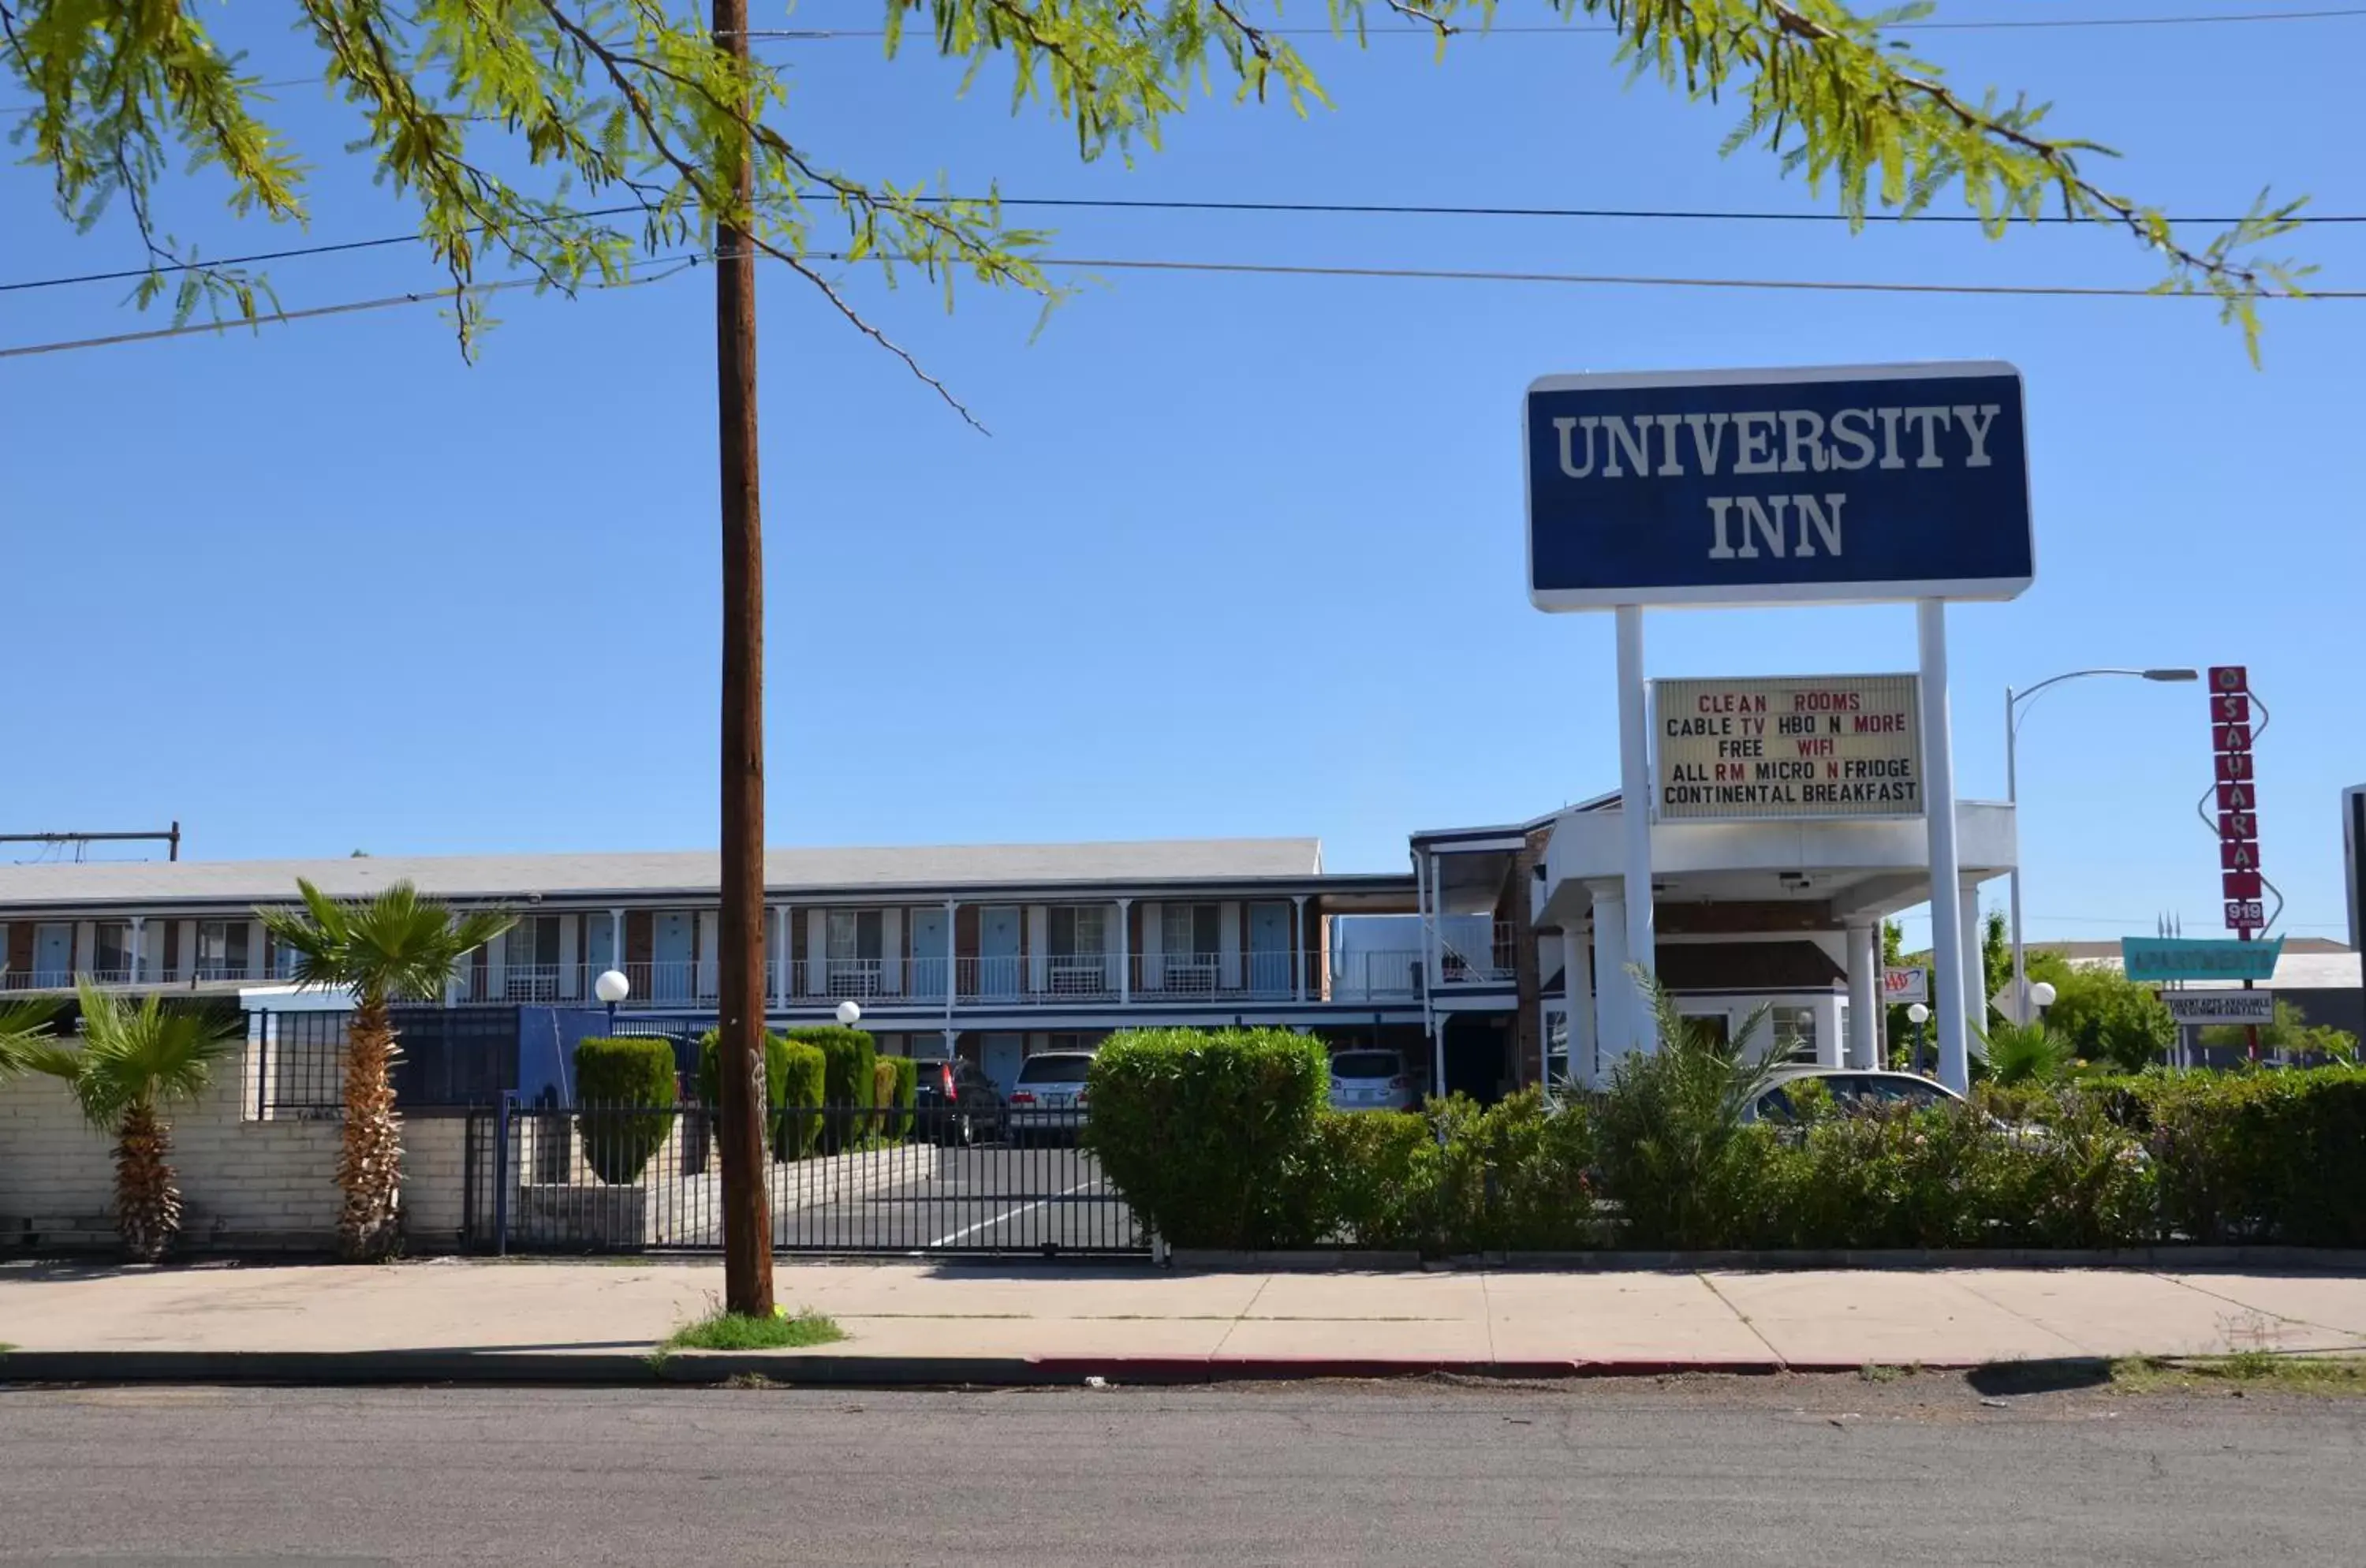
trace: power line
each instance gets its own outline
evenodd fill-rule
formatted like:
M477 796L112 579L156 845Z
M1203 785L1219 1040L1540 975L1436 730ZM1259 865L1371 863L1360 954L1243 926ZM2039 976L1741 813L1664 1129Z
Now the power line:
M1963 31L2118 28L2348 20L2366 17L2366 6L2269 11L2207 13L2124 17L1988 18L1954 21L1930 20L1893 24L1882 31ZM764 44L883 38L884 28L749 29L750 43ZM1519 24L1463 30L1461 36L1475 38L1494 35L1554 36L1605 36L1620 30L1608 25ZM1435 37L1435 29L1415 24L1381 24L1361 29L1367 34ZM321 76L266 80L253 85L255 91L323 85ZM1337 37L1327 28L1264 28L1272 37ZM0 113L29 112L36 106L17 103L0 109Z
M1729 209L1512 207L1430 204L1260 201L1238 199L1001 197L1003 207L1126 211L1226 212L1265 215L1368 216L1756 222L1850 222L1844 213ZM208 261L168 264L153 270L164 273L219 268L422 243L415 233L249 254ZM0 283L0 293L141 278L152 269L141 267ZM1866 222L1960 225L1984 221L1974 214L1903 215L1865 214ZM2333 214L2298 219L2300 225L2366 224L2366 214ZM596 219L642 212L640 205L627 205L586 209L577 216ZM2185 217L2169 219L2176 223L2222 225L2242 220L2233 217ZM963 197L918 197L915 201L931 206L986 199ZM2042 215L2032 221L2059 227L2088 220ZM803 197L828 199L828 192L804 192Z
M2146 288L2053 285L1980 285L1816 279L1787 279L1547 273L1500 270L1314 265L1143 258L1041 257L1038 265L1073 270L1138 271L1313 278L1786 291L1876 293L1932 296L2163 299L2184 298ZM0 347L0 359L208 333L540 286L537 279L521 279L403 294L259 316L255 321L180 325L97 337ZM659 282L697 264L701 256L662 257L679 264L662 274L586 287L601 289ZM902 258L816 252L806 259L819 262L909 260ZM2366 290L2320 290L2305 297L2313 300L2366 300Z
M0 348L0 358L28 356L210 333L219 335L239 329L257 330L275 324L542 287L540 279L514 279L402 294L292 310L275 310L250 320L190 323L80 339ZM613 282L593 282L583 287L595 292L660 283L708 259L702 252L663 258L659 262L678 264L660 273Z

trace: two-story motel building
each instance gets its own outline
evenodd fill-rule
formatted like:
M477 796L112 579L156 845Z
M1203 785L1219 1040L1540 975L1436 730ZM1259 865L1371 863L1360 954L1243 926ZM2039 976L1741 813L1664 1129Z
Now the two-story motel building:
M815 1021L852 998L888 1053L968 1057L1006 1086L1031 1053L1090 1045L1116 1028L1152 1024L1277 1023L1344 1043L1399 1049L1416 1082L1492 1097L1546 1075L1592 1082L1630 1042L1616 1002L1626 972L1617 797L1604 797L1524 823L1413 834L1408 872L1329 873L1312 838L871 849L775 849L767 853L767 983L774 1022ZM501 907L520 918L454 977L448 1005L592 1005L593 978L614 967L630 981L629 1008L695 1020L715 1009L718 874L713 852L683 852L345 858L327 861L41 863L0 867L0 992L53 990L83 978L129 989L268 994L288 964L268 948L255 907L290 901L299 876L338 897L366 896L400 878L460 907ZM1828 1062L1873 1060L1880 919L1929 896L1920 820L1654 824L1658 975L1685 1011L1729 1030L1762 1003L1772 1008L1773 1032ZM1970 803L1959 807L1965 905L2013 859L2011 807Z

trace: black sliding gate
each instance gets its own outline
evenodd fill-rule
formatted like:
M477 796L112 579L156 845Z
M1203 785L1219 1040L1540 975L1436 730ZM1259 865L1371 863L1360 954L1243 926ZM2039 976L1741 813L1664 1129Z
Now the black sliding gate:
M766 1175L776 1250L876 1255L1009 1254L1052 1256L1148 1254L1151 1240L1077 1137L1082 1118L1072 1111L1029 1111L1022 1125L930 1126L894 1115L834 1108L778 1112ZM499 1106L468 1112L467 1234L473 1247L492 1252L592 1253L720 1249L721 1191L714 1118L706 1106L684 1105L670 1109L525 1106L508 1095Z

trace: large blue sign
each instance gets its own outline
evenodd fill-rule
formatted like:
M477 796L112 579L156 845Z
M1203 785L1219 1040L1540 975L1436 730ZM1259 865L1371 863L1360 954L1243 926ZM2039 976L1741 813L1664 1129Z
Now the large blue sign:
M1878 367L1566 376L1538 379L1526 394L1530 598L1539 609L1575 610L1629 604L1861 602L1928 598L2008 599L2022 592L2034 576L2020 373L2000 361Z

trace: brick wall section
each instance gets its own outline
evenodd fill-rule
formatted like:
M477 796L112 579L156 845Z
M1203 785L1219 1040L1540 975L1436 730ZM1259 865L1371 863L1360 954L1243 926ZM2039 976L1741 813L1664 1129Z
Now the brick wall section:
M173 1161L185 1203L182 1247L190 1250L324 1250L332 1246L341 1194L333 1181L342 1124L335 1119L242 1120L242 1098L249 1075L232 1066L198 1100L172 1108ZM113 1247L113 1139L85 1124L61 1081L29 1074L0 1087L0 1249ZM404 1206L411 1251L451 1251L460 1235L464 1213L465 1117L424 1116L406 1121Z
M469 1117L464 1114L406 1117L402 1134L404 1183L402 1199L407 1249L413 1254L457 1251L462 1244L466 1214L466 1141Z

